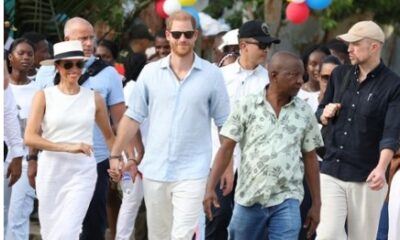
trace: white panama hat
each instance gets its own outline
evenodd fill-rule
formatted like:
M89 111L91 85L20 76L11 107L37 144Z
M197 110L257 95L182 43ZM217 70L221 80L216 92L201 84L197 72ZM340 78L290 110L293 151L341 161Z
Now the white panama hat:
M85 57L84 54L82 45L81 41L75 40L72 41L65 41L54 44L53 49L54 47L54 58L52 59L48 59L40 62L41 65L54 65L55 62L59 60L75 60L79 59L86 60L89 58Z

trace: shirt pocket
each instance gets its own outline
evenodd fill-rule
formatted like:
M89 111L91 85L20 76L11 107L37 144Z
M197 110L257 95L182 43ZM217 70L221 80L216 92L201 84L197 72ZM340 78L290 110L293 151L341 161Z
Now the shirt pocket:
M385 116L385 110L384 112L385 107L380 104L383 101L378 101L378 96L375 96L370 94L367 99L365 99L361 102L360 109L360 122L359 120L360 129L362 132L366 132L377 131L380 129L380 122L382 122Z

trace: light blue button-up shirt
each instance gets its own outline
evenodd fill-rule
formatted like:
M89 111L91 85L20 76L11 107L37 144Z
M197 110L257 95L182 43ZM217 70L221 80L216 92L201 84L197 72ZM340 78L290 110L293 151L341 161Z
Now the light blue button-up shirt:
M128 108L125 114L129 117L141 123L148 117L150 121L145 154L140 169L143 173L144 177L152 180L169 182L205 178L208 174L212 155L211 130L211 118L218 127L222 126L229 114L229 99L222 74L217 67L195 55L194 63L188 74L183 80L179 81L170 66L170 56L146 65L139 76L137 85L128 104Z
M99 93L103 98L107 106L111 106L120 103L124 102L124 98L121 78L120 77L114 67L109 66L105 68L93 77L89 77L88 80L81 85L86 88L92 89ZM98 163L108 159L109 153L104 137L100 129L96 124L94 128L93 138L93 146L95 158ZM53 81L56 72L54 66L42 66L39 70L36 77L36 83L39 88L43 89L50 86L54 85ZM89 66L94 62L95 58L91 57L85 64L85 69Z

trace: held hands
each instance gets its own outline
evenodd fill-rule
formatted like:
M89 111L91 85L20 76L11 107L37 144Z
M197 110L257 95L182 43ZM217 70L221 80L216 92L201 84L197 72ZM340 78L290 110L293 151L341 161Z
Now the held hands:
M321 116L321 121L325 126L328 122L328 120L332 118L337 114L341 107L341 104L337 103L331 103L327 105L326 105Z
M110 177L114 182L118 182L121 180L122 174L122 170L124 167L124 162L117 158L110 158L109 161L110 167L111 168L106 171L108 172Z
M82 143L77 143L73 144L66 144L65 149L66 147L66 152L73 153L82 153L88 156L91 156L91 154L93 151L92 146L88 144Z
M369 175L366 181L371 190L379 191L380 190L385 186L386 181L385 174L385 170L383 170L377 167L378 168L373 169L371 173Z
M217 196L214 190L207 190L203 201L203 207L206 217L211 221L213 220L212 209L212 205L217 208L221 207L220 206Z

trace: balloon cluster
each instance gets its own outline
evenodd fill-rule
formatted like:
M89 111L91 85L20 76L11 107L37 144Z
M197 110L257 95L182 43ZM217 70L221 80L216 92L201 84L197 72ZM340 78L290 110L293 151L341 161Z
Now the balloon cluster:
M208 0L156 0L155 7L156 12L160 17L165 18L166 18L173 13L181 10L185 11L190 14L195 18L196 22L196 27L199 28L200 26L200 22L199 11L203 10L208 4Z
M294 24L301 24L305 22L308 18L310 13L310 8L314 10L322 10L328 7L332 2L332 0L289 0L290 3L288 5L286 9L286 16L287 20Z

